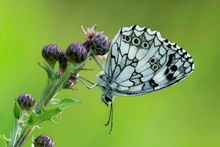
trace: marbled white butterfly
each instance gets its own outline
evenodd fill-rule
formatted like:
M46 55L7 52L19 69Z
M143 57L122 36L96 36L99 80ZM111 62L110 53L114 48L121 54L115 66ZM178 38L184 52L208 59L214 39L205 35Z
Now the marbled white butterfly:
M194 69L194 64L191 56L183 49L176 44L171 42L167 39L163 39L158 31L153 31L146 27L142 27L142 28L137 25L134 25L130 27L125 27L119 30L117 34L112 41L110 49L102 72L97 75L98 81L96 85L100 87L102 91L102 101L107 105L111 105L109 119L106 125L108 125L111 121L111 126L110 133L112 132L113 118L113 111L112 104L114 99L114 95L129 96L140 95L159 90L167 87L178 82L186 77L191 74Z

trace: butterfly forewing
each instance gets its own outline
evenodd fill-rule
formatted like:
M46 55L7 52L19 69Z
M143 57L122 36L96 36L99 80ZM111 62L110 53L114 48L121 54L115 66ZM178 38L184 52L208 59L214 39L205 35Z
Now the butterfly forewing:
M138 26L134 25L134 26L121 28L113 40L109 54L105 64L105 70L110 83L107 85L110 85L113 93L120 95L138 95L150 92L164 88L169 86L185 78L192 72L194 68L194 64L192 59L190 55L183 49L174 43L162 38L159 32L155 31L152 31L148 28L144 27L142 28Z

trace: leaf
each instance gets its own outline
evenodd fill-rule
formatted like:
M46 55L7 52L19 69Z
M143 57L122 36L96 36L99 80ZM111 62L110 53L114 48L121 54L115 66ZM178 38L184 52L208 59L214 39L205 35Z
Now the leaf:
M68 107L73 104L78 103L78 101L73 99L65 98L61 100L57 105L58 106L54 106L62 109L64 109Z
M5 146L6 147L8 146L10 139L8 139L4 136L6 135L0 135L0 137L2 140Z
M63 99L57 104L53 107L49 109L42 108L41 113L40 115L39 113L39 115L34 112L32 113L28 122L28 124L35 125L37 125L41 123L46 121L50 121L59 116L63 111L63 110L73 104L77 103L77 101L72 99L64 98L66 99Z
M15 119L20 119L21 113L20 108L17 102L15 100L14 105L14 115Z
M52 104L56 104L60 103L61 100L60 99L56 99L54 98L48 103Z
M73 71L76 72L83 70L90 70L90 71L95 69L83 68L85 67L81 67Z
M53 69L53 66L50 66L45 63L44 62L44 66L42 65L38 62L39 66L43 68L43 70L44 68L47 73L49 79L52 79L50 78L55 77L55 73Z

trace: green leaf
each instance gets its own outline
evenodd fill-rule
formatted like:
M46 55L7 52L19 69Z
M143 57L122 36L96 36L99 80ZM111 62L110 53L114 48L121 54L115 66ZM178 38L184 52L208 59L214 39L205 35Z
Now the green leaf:
M78 101L73 99L65 98L61 100L55 107L59 108L64 109L70 106L70 105L78 103Z
M8 139L4 136L6 135L0 135L0 137L2 140L5 146L6 147L8 146L10 139Z
M76 72L83 70L90 70L90 71L95 69L83 68L85 67L81 67L73 71Z
M55 104L55 106L49 109L42 108L41 110L41 114L39 114L39 115L34 112L32 113L28 122L28 124L35 125L37 125L41 123L46 121L50 121L59 116L63 111L63 110L73 104L77 103L77 101L72 99L64 98L66 99L62 99L58 104Z
M17 102L15 100L14 105L14 115L15 119L20 119L21 113L20 108Z
M55 73L53 69L55 67L51 66L47 65L49 64L44 63L44 66L42 65L38 62L39 66L43 68L43 70L44 68L47 73L49 79L52 79L50 78L55 77Z
M52 104L56 104L60 103L61 100L59 99L54 98L48 103Z

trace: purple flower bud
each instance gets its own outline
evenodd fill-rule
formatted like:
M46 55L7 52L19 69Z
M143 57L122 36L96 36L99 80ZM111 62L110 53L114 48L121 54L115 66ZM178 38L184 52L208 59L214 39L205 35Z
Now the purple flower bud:
M66 55L65 51L63 52L62 52L58 60L59 65L59 69L63 72L64 72L67 66L67 62Z
M66 51L66 57L69 62L75 63L79 63L83 62L86 58L88 54L88 53L85 46L83 44L77 43L73 43L75 44L71 44Z
M35 104L35 100L34 97L33 97L29 94L22 94L18 97L17 102L21 108L22 109L27 111L31 109L34 105Z
M106 54L109 50L111 43L109 38L102 33L104 32L98 31L96 29L96 25L95 25L91 28L87 28L87 30L85 30L82 26L82 29L86 36L86 43L85 41L84 45L87 49L87 51L96 56L98 55L102 55L101 56Z
M110 39L106 36L102 34L100 34L98 35L93 37L90 42L89 44L90 52L94 55L102 55L106 54L109 50L111 44Z
M54 147L54 142L52 138L48 136L43 134L43 135L38 136L34 141L33 143L35 147Z
M59 57L61 53L61 49L55 44L51 44L44 46L44 48L42 50L42 54L43 58L47 61L48 64L55 64Z
M69 88L73 87L77 84L79 77L79 73L72 73L69 78L67 82L64 84L64 88Z
M56 73L60 78L63 74L64 73L60 70L59 69Z

